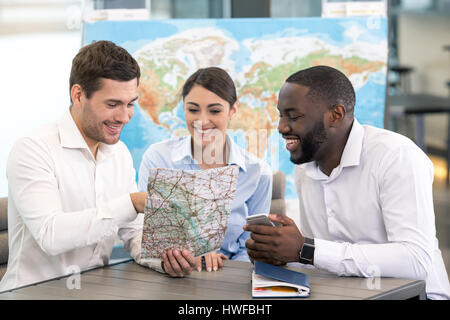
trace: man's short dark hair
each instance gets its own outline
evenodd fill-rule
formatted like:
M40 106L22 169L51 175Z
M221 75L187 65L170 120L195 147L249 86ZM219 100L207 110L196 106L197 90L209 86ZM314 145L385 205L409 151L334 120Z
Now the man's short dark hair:
M343 73L336 69L328 66L315 66L296 72L287 78L286 82L298 84L309 88L308 96L314 101L321 101L327 104L329 109L330 109L339 104L344 106L348 114L353 114L355 102L355 91L350 81Z
M94 92L100 89L101 83L101 78L122 81L129 81L137 78L139 84L140 73L140 69L138 64L134 58L123 48L116 45L110 41L98 41L82 47L72 61L72 67L70 77L70 91L74 84L79 84L82 88L88 100Z

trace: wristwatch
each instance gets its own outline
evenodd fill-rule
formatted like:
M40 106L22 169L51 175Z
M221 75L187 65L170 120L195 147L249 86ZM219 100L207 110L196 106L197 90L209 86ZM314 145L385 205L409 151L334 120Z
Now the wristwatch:
M305 241L302 246L300 253L300 257L299 262L305 264L312 264L312 263L314 256L315 245L314 244L314 239L308 238L305 237Z

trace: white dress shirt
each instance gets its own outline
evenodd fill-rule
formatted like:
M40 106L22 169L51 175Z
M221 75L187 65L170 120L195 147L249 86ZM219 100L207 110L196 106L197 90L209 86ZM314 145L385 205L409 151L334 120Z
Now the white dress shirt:
M432 191L433 173L433 165L426 155L408 138L390 131L360 124L355 120L339 164L328 177L320 170L315 161L300 165L295 168L296 184L300 205L300 229L303 235L315 239L314 266L342 276L357 276L368 277L372 276L393 277L426 280L426 291L429 299L450 299L449 282L436 236Z
M137 191L132 158L126 146L120 141L113 145L100 144L95 160L68 110L59 121L39 128L16 142L9 156L7 166L8 190L8 217L9 257L7 271L0 283L0 291L6 290L69 274L73 272L107 264L117 235L122 239L134 258L139 260L140 244L143 216L137 214L131 201L129 194Z

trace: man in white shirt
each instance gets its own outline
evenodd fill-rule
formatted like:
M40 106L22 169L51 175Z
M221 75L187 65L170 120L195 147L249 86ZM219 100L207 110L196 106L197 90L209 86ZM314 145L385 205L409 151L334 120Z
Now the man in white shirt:
M243 227L252 234L246 244L250 258L279 265L290 262L309 264L342 276L380 277L394 277L426 280L427 297L431 299L450 299L450 286L436 236L432 193L433 165L426 155L408 138L387 130L359 124L353 115L355 100L354 89L346 76L337 70L326 66L318 66L297 72L288 78L280 91L278 106L280 114L279 130L286 142L291 161L296 164L295 175L300 207L300 231L291 219L281 216L271 215L271 220L283 223L282 227L267 227L250 225Z
M117 233L135 260L140 263L140 250L143 216L137 214L144 211L146 193L137 191L132 158L126 146L119 140L121 131L133 116L140 73L139 65L126 50L108 41L101 41L82 47L73 61L70 79L70 94L72 105L59 120L33 131L16 142L10 154L7 165L8 191L8 219L9 255L7 271L0 283L0 292L29 284L108 264ZM174 276L190 273L195 265L194 257L188 252L175 250L167 253L164 259L164 266L169 267L168 273ZM156 259L142 264L163 272L161 261Z

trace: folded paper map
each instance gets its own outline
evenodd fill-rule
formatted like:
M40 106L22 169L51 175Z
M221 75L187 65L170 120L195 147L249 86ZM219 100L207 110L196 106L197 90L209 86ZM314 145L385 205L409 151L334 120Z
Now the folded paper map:
M189 249L195 257L220 248L224 238L235 192L239 169L238 165L224 167L205 170L186 170L155 168L150 169L148 183L146 204L145 208L141 252L141 259L161 258L163 253L170 249Z

